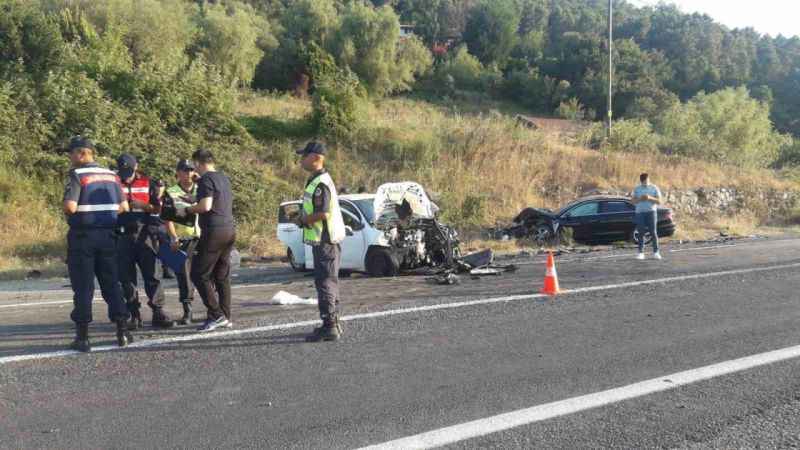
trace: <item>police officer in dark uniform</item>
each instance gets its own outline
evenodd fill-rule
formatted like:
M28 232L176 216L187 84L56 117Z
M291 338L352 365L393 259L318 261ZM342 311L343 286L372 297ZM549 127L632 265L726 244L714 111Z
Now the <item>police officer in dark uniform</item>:
M118 275L115 226L117 226L118 215L128 210L128 204L122 193L119 179L115 173L94 163L94 145L90 140L77 136L71 139L68 149L72 166L63 199L63 207L69 226L67 237L68 254L67 261L69 276L74 295L74 308L70 317L76 324L76 337L70 348L87 353L91 350L88 335L88 326L92 319L92 303L94 295L94 277L98 279L102 295L108 306L108 316L117 326L117 343L121 348L134 341L126 326L129 313L122 298Z
M117 160L117 170L122 182L122 190L130 205L130 212L120 216L119 263L120 277L123 293L131 318L129 329L142 328L142 323L138 293L136 267L140 270L145 286L149 306L152 310L152 326L159 328L173 328L174 323L163 310L164 296L157 256L161 239L166 236L163 222L159 216L161 206L160 187L156 181L139 172L137 159L129 154L121 154Z
M338 315L339 293L339 280L338 275L341 256L341 242L345 239L346 232L339 204L336 188L331 177L324 167L326 151L324 144L317 142L309 142L304 149L297 150L297 154L301 155L301 167L312 174L306 184L303 200L303 206L298 224L303 227L304 242L313 248L315 285L318 293L318 306L323 326L316 329L305 339L310 342L339 340L342 331Z

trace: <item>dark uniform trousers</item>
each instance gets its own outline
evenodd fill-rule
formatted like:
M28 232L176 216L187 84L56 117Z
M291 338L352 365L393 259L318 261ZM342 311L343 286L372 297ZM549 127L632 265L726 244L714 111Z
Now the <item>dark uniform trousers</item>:
M74 293L74 308L71 314L71 319L77 323L92 323L92 304L95 288L94 279L96 275L101 289L102 296L108 306L108 316L111 321L127 320L129 315L122 297L118 274L117 253L117 236L112 229L70 229L67 235L68 252L67 257L68 273Z
M322 243L312 246L312 250L314 259L314 274L315 284L318 295L318 306L321 319L325 322L332 320L338 314L339 292L339 279L338 275L340 266L341 252L341 248L339 244Z
M176 278L179 290L179 299L181 303L189 303L193 302L194 296L194 287L189 278L193 258L199 241L196 237L192 239L181 240L180 248L188 255L184 266L181 271L175 272L175 278Z
M141 306L138 296L137 265L141 273L149 306L155 310L164 306L164 295L161 280L161 273L158 266L158 261L153 247L157 248L157 242L153 243L158 230L152 230L153 226L138 226L132 225L133 229L129 227L120 236L118 242L118 261L123 295L129 311L137 311Z
M202 231L197 247L197 253L192 261L191 270L191 278L207 309L207 319L216 320L223 316L230 318L231 295L230 276L230 256L234 246L236 234L234 228L210 228Z

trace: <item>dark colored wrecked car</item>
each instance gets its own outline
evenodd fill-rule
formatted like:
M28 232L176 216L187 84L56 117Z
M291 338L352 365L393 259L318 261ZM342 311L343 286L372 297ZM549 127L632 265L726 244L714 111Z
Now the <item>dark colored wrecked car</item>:
M512 226L504 230L502 234L520 239L529 238L539 242L547 242L561 237L567 230L571 230L572 238L577 242L588 244L599 244L623 241L639 241L640 237L634 222L635 207L629 197L613 196L592 196L578 199L568 204L555 212L548 209L526 208L515 217ZM672 236L676 230L672 209L659 205L657 212L657 232L659 237ZM643 239L648 243L651 238L647 232Z

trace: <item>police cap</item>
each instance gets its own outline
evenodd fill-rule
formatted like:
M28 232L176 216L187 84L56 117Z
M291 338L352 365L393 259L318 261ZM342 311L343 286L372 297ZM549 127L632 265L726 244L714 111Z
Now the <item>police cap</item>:
M325 155L327 150L324 144L316 141L312 141L307 144L304 148L296 150L296 153L299 155L305 156L309 154L314 154Z

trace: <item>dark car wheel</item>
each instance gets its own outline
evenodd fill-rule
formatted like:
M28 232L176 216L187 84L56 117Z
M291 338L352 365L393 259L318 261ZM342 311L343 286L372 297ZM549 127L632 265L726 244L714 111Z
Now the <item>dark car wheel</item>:
M392 252L385 248L373 248L367 253L365 264L367 272L371 277L396 277L399 273L399 262Z
M535 242L541 244L547 243L553 240L555 235L551 226L547 224L543 223L535 226L531 231L530 238Z

